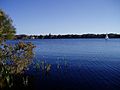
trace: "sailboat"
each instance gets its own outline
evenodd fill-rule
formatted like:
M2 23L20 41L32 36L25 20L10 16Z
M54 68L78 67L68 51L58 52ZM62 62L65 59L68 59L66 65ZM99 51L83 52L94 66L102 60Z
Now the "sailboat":
M108 40L109 39L108 34L106 34L105 39Z

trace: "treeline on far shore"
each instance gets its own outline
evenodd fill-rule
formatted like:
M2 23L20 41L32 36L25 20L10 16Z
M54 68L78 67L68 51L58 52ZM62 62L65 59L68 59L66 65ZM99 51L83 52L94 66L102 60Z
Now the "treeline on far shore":
M15 38L13 39L73 39L86 38L105 38L106 36L106 34L84 34L80 35L76 34L72 34L60 35L61 34L57 35L51 35L53 34L45 35L28 35L23 34L19 35L15 35ZM111 34L107 34L109 38L120 38L120 34L116 34L110 33Z

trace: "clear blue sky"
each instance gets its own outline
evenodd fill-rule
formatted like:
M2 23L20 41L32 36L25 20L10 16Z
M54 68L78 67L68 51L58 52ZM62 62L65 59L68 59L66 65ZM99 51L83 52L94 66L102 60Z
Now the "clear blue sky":
M73 33L74 34L93 33L112 33L110 32L116 33L120 33L120 0L0 0L0 8L1 8L6 12L7 12L12 19L13 19L15 27L17 28L17 34L50 34L48 33L55 34L69 34Z

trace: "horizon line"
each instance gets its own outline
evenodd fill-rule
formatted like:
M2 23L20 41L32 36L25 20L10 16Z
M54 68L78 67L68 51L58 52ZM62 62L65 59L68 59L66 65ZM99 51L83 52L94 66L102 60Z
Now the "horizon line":
M14 34L17 35L78 35L91 34L97 34L95 35L100 34L120 34L120 33L114 33L110 32L112 33L82 33L80 34L76 33L72 33L60 34L54 34L50 33L44 34L24 34L26 33L20 34Z

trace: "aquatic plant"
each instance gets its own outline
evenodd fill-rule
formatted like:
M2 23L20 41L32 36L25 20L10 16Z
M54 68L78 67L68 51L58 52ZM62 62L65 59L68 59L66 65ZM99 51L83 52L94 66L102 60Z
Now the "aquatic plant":
M34 55L33 51L34 45L30 43L26 43L20 42L14 45L15 46L10 46L6 44L7 45L2 45L5 47L1 48L0 49L0 53L1 51L0 56L0 78L7 80L8 83L11 78L10 77L10 75L15 74L13 75L18 74L20 74L24 72L28 67L28 66L32 61L32 59Z
M35 65L36 70L40 70L40 69L45 72L49 72L51 69L51 67L52 65L48 63L44 63L46 62L43 60L40 62L36 62Z
M57 65L57 69L60 69L61 67L59 63Z
M46 64L46 68L45 66L47 72L49 72L51 69L51 64Z
M26 87L28 84L28 76L24 77L23 78L23 83Z

